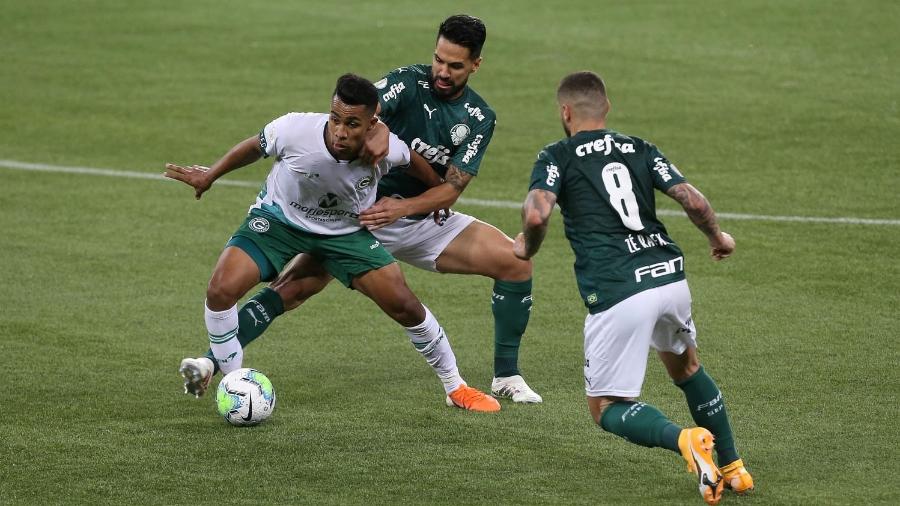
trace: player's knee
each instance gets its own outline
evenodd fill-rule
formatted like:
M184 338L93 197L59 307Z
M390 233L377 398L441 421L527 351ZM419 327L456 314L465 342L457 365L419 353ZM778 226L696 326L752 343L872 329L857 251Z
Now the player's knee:
M410 293L406 296L401 296L392 301L388 306L384 308L386 313L393 319L405 327L411 327L420 324L425 318L424 308L419 300Z
M307 278L297 279L290 282L274 282L268 286L277 293L281 297L285 310L288 311L297 307L311 297L322 291L330 279L326 277L321 279L319 278L309 277Z
M512 281L516 282L521 281L526 281L532 278L533 265L531 260L524 260L514 257L509 261L504 263L501 267L500 271L496 274L495 279L506 281Z
M693 360L686 362L683 368L679 373L679 377L672 378L677 381L683 381L688 379L698 372L700 367L699 359L698 361L695 357Z
M700 363L696 354L685 354L683 360L678 365L670 371L670 375L673 381L678 382L684 381L688 379L698 372L700 367Z
M588 401L590 413L592 418L597 425L600 426L603 414L607 408L617 400L617 399L606 397L589 397Z
M284 310L286 312L290 311L298 307L304 303L308 297L304 297L294 296L287 297L277 289L270 287L277 293L281 296L281 298Z
M208 285L206 293L206 304L209 309L215 311L223 311L235 305L241 294L235 289L223 283L212 280Z

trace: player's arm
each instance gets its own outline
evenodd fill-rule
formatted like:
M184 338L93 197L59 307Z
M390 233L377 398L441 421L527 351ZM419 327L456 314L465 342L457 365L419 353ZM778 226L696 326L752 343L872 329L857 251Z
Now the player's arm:
M390 152L391 134L387 125L379 120L367 134L366 139L360 152L360 157L363 162L377 165L383 158L389 158ZM444 182L422 156L415 152L410 152L411 156L407 174L421 181L429 187L436 186ZM380 111L381 106L379 103L376 111Z
M376 165L388 155L389 151L389 140L390 132L388 126L380 120L367 132L365 140L359 154L361 160L365 163L371 165ZM376 117L381 109L380 102L376 109Z
M404 216L430 213L434 211L450 208L457 200L473 176L458 169L450 163L443 182L414 197L406 199L397 199L389 197L384 197L380 199L371 207L360 213L360 223L370 230L376 230L392 223Z
M430 188L444 183L444 179L439 176L425 159L415 151L411 151L411 158L407 174L419 180Z
M413 85L406 79L413 74L402 71L405 69L395 69L375 84L377 89L395 89L395 85L399 85L394 93L388 94L379 93L379 101L376 107L375 116L381 118L391 118L398 108L413 97ZM368 134L359 155L362 161L367 164L376 165L388 154L389 146L389 128L380 118L378 123Z
M441 210L448 210L454 204L478 171L480 163L492 137L495 121L492 111L482 119L473 127L466 144L459 149L448 163L443 182L414 197L406 199L381 198L372 208L360 213L360 222L372 230L388 225L403 216L425 214ZM440 222L440 217L436 213L435 220Z
M188 167L167 163L164 176L187 184L195 189L195 198L200 199L203 193L209 189L215 180L227 173L256 161L263 156L258 136L252 136L234 146L222 157L210 167L195 165Z
M458 199L474 176L461 170L451 163L448 167L443 181L417 196L412 198L401 200L407 211L404 215L423 214L451 207Z
M523 231L516 236L513 251L517 257L525 260L529 259L537 253L545 237L553 207L557 200L557 195L549 190L535 189L528 192L522 211Z
M729 234L721 231L717 221L716 213L704 195L690 184L685 182L674 185L667 189L666 193L680 204L696 227L708 238L711 250L711 255L714 260L720 260L731 255L735 247L735 242Z

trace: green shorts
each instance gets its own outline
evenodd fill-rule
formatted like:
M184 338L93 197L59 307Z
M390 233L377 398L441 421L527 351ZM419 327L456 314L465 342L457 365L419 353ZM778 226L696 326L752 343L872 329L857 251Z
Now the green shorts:
M307 253L313 256L325 267L327 271L344 285L349 287L353 278L372 270L380 268L395 262L392 256L368 230L363 229L350 234L334 236L316 234L303 231L286 224L270 214L253 210L226 245L238 247L247 253L259 266L261 281L271 281L293 257L300 253Z

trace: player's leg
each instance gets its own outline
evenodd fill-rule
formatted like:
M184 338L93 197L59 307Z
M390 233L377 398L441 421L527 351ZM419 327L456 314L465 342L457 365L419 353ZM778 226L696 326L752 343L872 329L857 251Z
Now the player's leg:
M648 447L660 447L679 452L677 441L681 428L675 425L654 407L635 400L639 397L646 370L649 336L655 317L655 309L652 299L647 292L642 292L602 312L588 315L585 320L584 333L584 348L585 358L584 369L585 387L589 409L594 420L600 427L633 443Z
M184 379L186 391L198 397L204 393L212 377L220 367L226 373L242 366L243 347L248 340L243 334L254 331L259 322L267 321L266 314L259 312L237 311L236 302L262 280L270 280L299 249L291 229L277 220L251 213L228 242L208 285L207 302L207 320L210 336L210 348L204 357L183 359L179 370ZM274 303L280 303L276 295ZM244 273L240 278L237 273Z
M309 298L318 293L333 279L319 262L309 254L301 253L285 266L274 281L247 300L238 310L239 326L237 337L242 349L246 347L266 331L276 318L285 312L298 307ZM206 357L214 361L211 349L206 352ZM216 366L214 372L219 370Z
M512 398L515 402L530 403L540 403L543 399L526 384L518 367L518 356L522 338L527 326L532 306L532 263L515 257L512 251L513 241L498 229L484 222L474 220L445 246L435 261L436 269L443 273L476 274L492 278L494 282L491 300L492 313L494 317L494 378L491 389L495 396Z
M458 370L456 359L445 332L431 313L409 289L398 264L393 263L358 275L352 279L352 286L375 302L385 313L404 327L414 347L426 360L441 380L450 405L476 411L498 411L500 407L496 400L473 388L466 385Z
M312 296L322 291L333 278L317 259L306 253L301 253L294 258L282 271L274 281L267 287L279 294L285 312L295 309L301 305Z
M753 489L752 476L747 472L735 446L734 437L723 396L715 382L706 372L700 362L696 347L696 331L691 315L691 302L690 293L686 280L663 286L658 289L669 305L654 331L654 346L674 383L683 391L692 417L696 424L709 430L715 438L715 447L719 464L727 486L740 494Z
M237 247L231 246L225 248L218 261L207 287L205 311L205 319L211 348L219 368L225 373L242 367L243 351L237 339L238 328L237 301L260 281L260 272L255 261L243 250Z
M217 364L223 371L228 372L240 367L242 363L243 353L237 339L238 321L236 302L248 291L259 282L260 271L253 259L244 251L238 247L228 246L221 253L208 284L204 309L204 317L211 349L215 362L189 358L181 361L180 372L185 381L185 393L191 393L198 397L206 390L213 374L213 364Z
M659 297L654 288L637 294L601 312L587 316L585 322L585 353L584 376L589 408L594 421L604 430L641 446L666 448L679 454L685 459L689 470L697 476L699 491L707 503L716 504L720 499L723 485L721 475L713 460L713 436L704 428L682 428L672 422L654 406L634 400L639 397L646 369L647 356L651 343L651 338L659 313Z

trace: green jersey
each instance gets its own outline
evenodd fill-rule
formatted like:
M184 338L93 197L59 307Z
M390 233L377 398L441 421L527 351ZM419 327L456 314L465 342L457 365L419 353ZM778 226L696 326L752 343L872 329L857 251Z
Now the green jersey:
M481 160L491 139L496 121L495 113L475 91L466 86L461 96L453 100L443 100L432 93L430 82L431 66L420 64L398 68L376 83L381 107L380 119L388 125L390 130L428 161L437 174L443 178L450 164L467 173L477 175ZM428 187L402 170L395 169L380 180L378 187L378 196L413 197L426 191Z
M641 139L604 129L582 132L544 148L539 154L533 169L530 188L549 191L555 193L563 216L565 232L575 255L575 273L581 296L592 314L600 312L641 291L684 279L684 261L681 251L668 235L664 225L657 219L654 189L665 191L673 185L685 182L684 178L655 146Z

